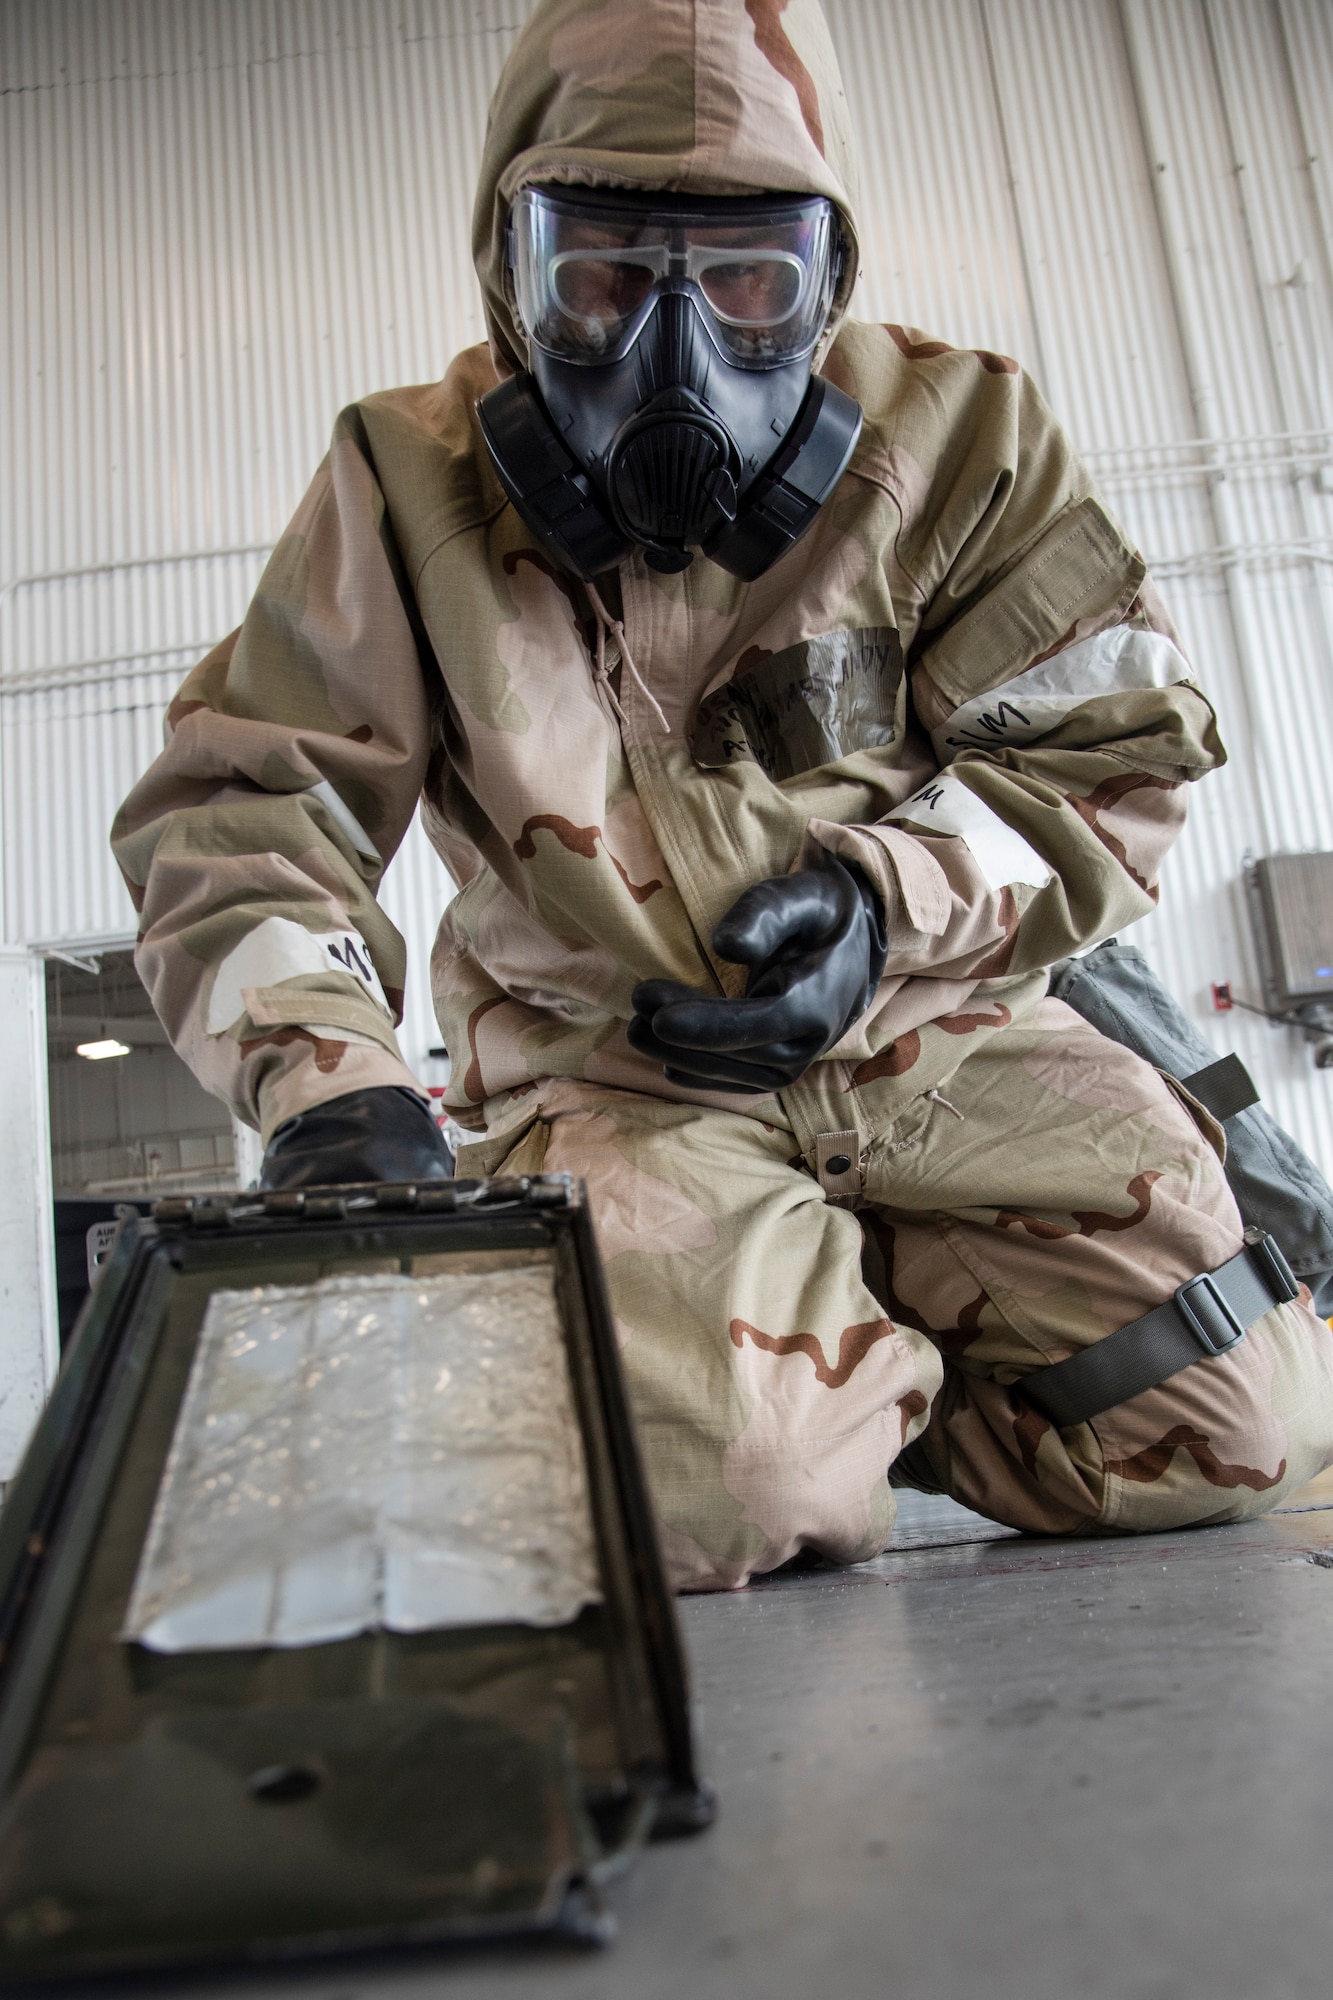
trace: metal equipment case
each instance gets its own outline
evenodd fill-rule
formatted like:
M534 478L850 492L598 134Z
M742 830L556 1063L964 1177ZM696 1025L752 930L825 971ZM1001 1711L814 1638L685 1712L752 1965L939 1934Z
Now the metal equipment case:
M249 1959L554 1928L597 1939L608 1930L598 1888L643 1838L696 1830L711 1818L711 1799L695 1773L682 1651L627 1409L593 1235L581 1187L558 1177L173 1201L126 1223L80 1322L62 1373L0 1520L0 1966L9 1979L200 1960ZM477 1255L550 1259L590 1490L601 1598L563 1627L500 1625L405 1633L377 1630L321 1645L161 1655L118 1637L209 1298L219 1288L431 1267Z

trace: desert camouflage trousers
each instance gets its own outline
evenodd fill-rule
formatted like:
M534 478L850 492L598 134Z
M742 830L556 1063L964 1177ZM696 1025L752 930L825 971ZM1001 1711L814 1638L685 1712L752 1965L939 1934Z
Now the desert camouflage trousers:
M587 1183L669 1567L678 1589L730 1588L808 1548L845 1563L872 1557L888 1542L895 1516L891 1481L930 1486L999 1521L1038 1533L1120 1533L1241 1519L1262 1512L1333 1460L1333 1333L1304 1300L1272 1309L1231 1353L1200 1362L1088 1423L1058 1431L1013 1389L1023 1374L1105 1337L1238 1251L1243 1229L1220 1165L1217 1128L1193 1113L1156 1071L1049 999L1020 1027L1003 1030L967 1056L942 1089L914 1099L863 1155L864 1196L854 1211L831 1203L770 1098L759 1117L555 1078L516 1098L493 1139L465 1150L459 1171L568 1171Z

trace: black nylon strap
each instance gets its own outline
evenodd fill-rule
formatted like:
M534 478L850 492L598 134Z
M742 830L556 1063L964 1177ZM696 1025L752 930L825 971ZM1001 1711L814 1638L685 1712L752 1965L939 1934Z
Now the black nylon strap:
M1187 1281L1171 1299L1078 1354L1024 1376L1014 1387L1060 1429L1079 1424L1162 1382L1188 1366L1221 1353L1240 1342L1246 1329L1275 1305L1297 1298L1299 1287L1279 1247L1264 1231L1247 1232L1246 1248L1216 1271Z
M1181 1079L1182 1086L1217 1119L1223 1121L1260 1102L1259 1094L1243 1063L1236 1054L1230 1054Z

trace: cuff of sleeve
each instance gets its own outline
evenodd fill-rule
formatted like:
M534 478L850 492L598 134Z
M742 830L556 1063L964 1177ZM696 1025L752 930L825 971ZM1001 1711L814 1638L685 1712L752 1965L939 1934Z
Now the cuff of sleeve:
M294 981L267 988L244 988L242 994L246 1009L238 1039L249 1039L250 1031L247 1023L259 1031L287 1026L299 1027L317 1023L325 1029L341 1029L361 1039L369 1039L397 1059L399 1053L393 1026L374 1002L358 994L336 995L322 992L313 993Z
M858 863L876 888L884 905L891 944L901 919L915 932L929 936L942 936L950 920L953 905L950 886L942 868L921 842L905 831L891 825L847 826L812 818L809 823L799 866L817 864L819 849Z
M427 1093L399 1055L363 1041L352 1042L330 1041L328 1027L322 1024L316 1029L290 1028L282 1031L284 1044L271 1050L284 1060L266 1069L258 1085L257 1100L261 1136L266 1146L278 1126L300 1112L358 1090L383 1087L406 1087L428 1102Z

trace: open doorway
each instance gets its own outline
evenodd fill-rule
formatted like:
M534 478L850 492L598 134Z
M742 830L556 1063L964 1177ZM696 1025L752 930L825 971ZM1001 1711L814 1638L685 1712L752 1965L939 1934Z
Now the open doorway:
M57 1197L128 1198L217 1190L236 1186L232 1122L227 1107L204 1090L170 1045L135 970L130 951L118 951L87 962L96 971L52 958L47 963L47 1022L53 1180Z
M128 1202L144 1208L163 1195L235 1190L237 1181L233 1127L228 1108L204 1090L170 1045L126 949L92 956L79 964L49 956L46 971L47 1040L58 1308L62 1343L68 1335L114 1231L118 1210Z

